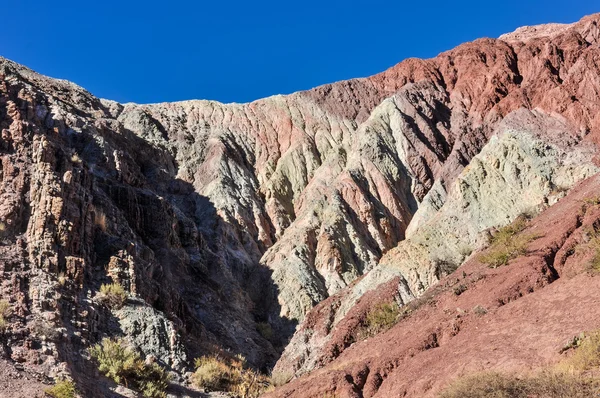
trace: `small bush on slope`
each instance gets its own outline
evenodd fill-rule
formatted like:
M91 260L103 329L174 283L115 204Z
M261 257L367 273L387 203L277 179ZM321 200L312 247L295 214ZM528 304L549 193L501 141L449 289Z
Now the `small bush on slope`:
M107 305L110 309L118 309L122 307L125 303L127 299L127 293L121 285L117 283L112 283L110 284L102 284L99 291L99 300Z
M260 322L256 324L256 328L259 333L264 338L269 341L272 339L273 335L273 331L270 324L266 322Z
M75 398L77 394L77 391L73 382L68 380L63 380L57 382L54 386L47 388L44 392L49 396L55 398Z
M155 363L148 364L143 361L137 352L126 346L123 340L118 339L116 340L106 338L99 344L97 344L90 349L91 356L97 361L99 371L107 377L118 383L137 390L141 392L144 397L158 398L163 397L167 397L165 391L168 386L170 378L167 372L161 367Z
M400 313L400 307L395 303L379 303L369 310L362 324L355 333L356 338L359 340L363 340L388 330L392 327L399 321Z
M519 256L526 254L527 245L538 236L531 234L524 234L520 233L527 227L527 217L520 216L511 224L499 229L491 240L491 244L487 251L480 256L479 260L483 263L493 268L503 265L507 265L509 261Z
M593 227L588 231L589 242L584 246L593 251L593 255L589 264L588 269L594 273L600 273L600 231Z
M7 301L3 300L0 300L0 332L1 332L5 329L7 325L7 321L6 319L10 314L10 305Z
M387 330L396 324L399 312L399 306L395 303L383 303L378 305L367 314L366 323L367 329L370 334L374 335Z

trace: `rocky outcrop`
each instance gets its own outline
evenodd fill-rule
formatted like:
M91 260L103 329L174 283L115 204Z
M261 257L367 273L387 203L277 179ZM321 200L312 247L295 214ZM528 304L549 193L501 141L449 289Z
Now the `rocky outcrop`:
M323 365L343 352L351 340L349 336L340 336L338 329L345 330L344 326L355 318L355 305L371 292L385 290L393 280L400 279L394 299L402 305L421 295L444 276L456 270L471 253L486 246L490 229L506 225L522 214L535 214L541 209L555 202L576 183L596 173L599 169L591 161L595 153L594 146L565 134L568 128L561 121L537 111L520 110L507 116L491 140L460 174L446 192L442 186L433 187L423 201L407 230L407 238L382 257L377 268L345 291L327 300L312 312L323 312L323 305L329 309L327 316L313 314L299 328L275 368L275 372L303 374Z
M486 228L506 224L521 212L553 203L576 183L597 171L593 162L599 137L599 15L592 15L575 24L524 29L496 40L484 39L465 44L429 60L409 59L378 75L322 86L313 90L241 104L196 101L143 105L118 103L99 99L69 82L47 78L0 58L0 154L2 158L0 189L0 294L9 300L12 311L5 339L5 356L51 376L70 370L83 376L93 371L79 352L106 335L122 335L165 366L181 374L193 357L219 348L243 354L254 367L270 369L299 323L303 322L277 367L300 374L328 363L346 348L335 335L359 308L356 303L391 296L404 305L460 265L470 250L478 247ZM118 283L132 296L122 310L109 310L96 297L101 284ZM257 323L268 322L275 332L268 340L257 331Z

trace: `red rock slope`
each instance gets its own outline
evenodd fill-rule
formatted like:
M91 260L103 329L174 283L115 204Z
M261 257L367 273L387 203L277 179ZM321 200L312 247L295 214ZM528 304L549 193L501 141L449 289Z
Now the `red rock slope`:
M530 243L525 254L505 265L492 269L478 261L478 255L466 262L459 270L443 279L412 306L416 309L391 329L372 338L352 344L336 359L322 368L289 383L266 397L320 397L330 394L341 397L432 397L457 376L485 370L506 370L522 372L558 361L561 357L560 350L569 339L581 332L600 328L600 276L587 267L597 248L589 243L592 236L600 230L600 177L596 176L585 181L568 195L533 219L522 233L540 236ZM390 299L381 291L379 296L365 297L356 306L357 314L364 313L377 302ZM347 329L338 331L338 344L345 344L343 340L359 322L346 325Z

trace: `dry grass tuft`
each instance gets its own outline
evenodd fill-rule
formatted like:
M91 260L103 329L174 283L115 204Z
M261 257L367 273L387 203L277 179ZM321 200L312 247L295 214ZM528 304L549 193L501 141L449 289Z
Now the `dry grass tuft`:
M530 242L538 237L538 235L532 234L523 234L522 232L527 226L528 220L525 216L520 216L511 224L499 229L491 240L491 244L487 251L483 253L479 256L479 261L493 268L508 264L510 260L527 253L527 247Z
M589 370L597 370L600 365L600 330L581 338L577 337L566 346L565 350L573 349L573 354L553 368L544 368L536 373L522 377L509 373L488 372L462 377L456 380L439 395L440 398L578 398L586 398L600 396L600 378L589 376Z
M557 367L558 370L571 373L576 372L582 372L596 368L600 366L600 331L595 331L577 340L577 343L572 346L574 352L569 357L560 363Z
M95 213L94 211L94 223L102 232L106 232L107 230L107 218L106 214L100 211L96 211Z
M82 163L82 159L80 157L77 153L73 153L71 156L71 162L77 164L78 164Z
M279 387L284 385L288 383L293 377L293 373L289 372L275 372L271 374L271 376L270 381L272 386L275 387Z
M227 391L240 398L254 398L259 396L270 388L271 384L267 376L261 374L251 369L247 368L245 359L241 356L233 358L227 358L216 355L199 357L195 361L196 370L192 376L192 382L195 386L209 390L216 391Z
M580 375L543 371L536 375L521 378L515 375L490 372L473 375L458 379L440 394L440 398L531 398L535 397L554 398L589 398L598 393L599 384L597 380Z
M76 398L77 392L75 385L72 381L66 380L56 382L52 387L45 389L44 393L49 396L55 398Z

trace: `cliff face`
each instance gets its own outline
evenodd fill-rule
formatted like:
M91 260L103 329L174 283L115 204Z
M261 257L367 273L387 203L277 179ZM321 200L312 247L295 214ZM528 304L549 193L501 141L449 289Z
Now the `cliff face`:
M227 105L200 101L140 106L126 104L117 119L138 135L169 149L179 166L176 176L193 185L196 191L213 202L221 219L233 226L235 249L227 254L250 270L258 262L271 270L275 288L267 316L302 320L310 308L374 267L383 254L402 240L409 222L432 185L444 190L488 141L502 119L512 111L523 107L561 116L574 139L581 139L597 128L597 97L598 81L596 61L598 40L597 17L590 17L573 26L568 25L536 30L534 34L516 33L501 40L483 39L468 43L430 60L408 60L381 74L369 78L337 83L285 97L274 97L244 105Z
M71 83L47 78L0 58L0 153L2 157L0 217L0 295L9 299L13 311L6 334L5 355L37 371L91 373L90 364L77 352L108 334L125 334L141 351L181 374L194 357L220 347L243 354L254 367L271 367L301 322L275 369L300 375L335 360L349 344L337 334L351 320L359 302L380 291L406 304L451 272L486 241L486 230L507 224L523 212L536 212L556 202L576 183L596 173L595 154L600 133L599 14L574 24L524 28L500 38L470 42L429 60L409 59L376 76L322 86L310 91L237 105L198 101L146 105L122 104L99 99ZM133 297L122 310L109 311L97 301L99 285L113 281L123 286ZM257 322L268 322L276 337L267 339L256 331Z

